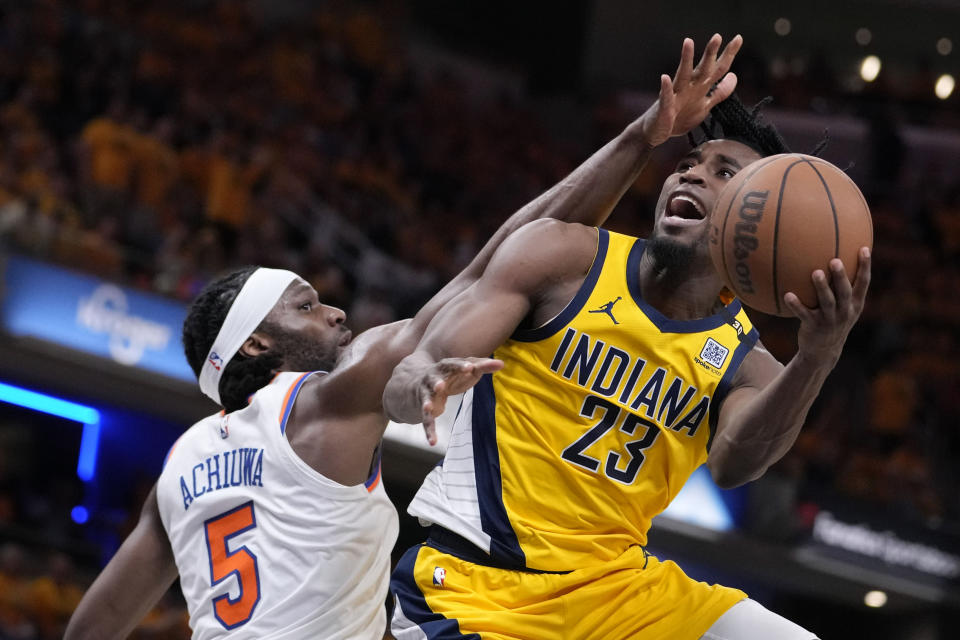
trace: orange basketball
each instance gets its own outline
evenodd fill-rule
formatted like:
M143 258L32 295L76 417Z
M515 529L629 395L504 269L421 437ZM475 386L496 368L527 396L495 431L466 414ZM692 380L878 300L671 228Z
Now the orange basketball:
M872 248L873 237L872 222L868 206L860 190L845 173L827 161L803 154L791 153L764 158L738 172L721 192L711 217L710 248L714 264L727 285L746 305L766 313L784 316L793 315L783 302L783 294L793 291L807 307L819 306L811 277L813 270L822 269L829 275L828 266L832 258L841 258L850 280L856 276L859 249L864 246Z

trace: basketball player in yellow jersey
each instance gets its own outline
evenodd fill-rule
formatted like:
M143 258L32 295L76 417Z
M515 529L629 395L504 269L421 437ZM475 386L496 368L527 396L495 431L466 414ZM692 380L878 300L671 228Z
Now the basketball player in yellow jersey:
M407 552L390 581L397 601L392 627L395 638L526 638L806 640L816 636L751 600L740 590L692 581L672 562L658 560L644 551L651 519L669 504L698 465L706 463L718 485L731 488L757 478L789 449L861 310L870 280L870 251L863 247L852 287L839 260L811 274L820 304L806 309L792 292L783 299L800 320L797 355L784 367L765 350L738 300L726 297L707 245L710 210L727 180L754 161L786 150L781 138L732 96L715 107L703 128L709 139L694 147L664 184L648 241L576 224L544 220L527 226L501 245L482 277L449 303L431 322L417 350L398 365L383 397L388 415L401 422L422 421L429 427L449 395L471 387L459 409L445 461L428 476L408 511L432 526L427 542ZM474 362L459 357L492 355L503 364L500 372L479 377ZM684 43L683 60L692 58L692 43ZM668 135L648 140L655 147Z
M158 484L145 503L138 525L85 595L67 629L66 640L124 638L179 574L190 609L195 638L322 639L379 640L397 518L379 483L380 443L387 420L382 408L383 388L397 362L413 351L433 315L480 275L503 240L530 221L547 216L593 224L605 219L623 192L633 183L650 154L651 133L691 128L734 89L735 77L725 75L742 41L737 36L721 52L719 35L710 41L696 74L692 74L691 52L675 82L665 75L657 103L566 178L508 219L466 268L412 318L368 330L352 341L341 310L320 303L313 288L290 271L255 268L241 269L210 284L192 305L184 329L185 350L204 392L224 407L226 414L210 416L190 429L171 453ZM221 459L237 468L237 453L260 449L254 481L220 482Z

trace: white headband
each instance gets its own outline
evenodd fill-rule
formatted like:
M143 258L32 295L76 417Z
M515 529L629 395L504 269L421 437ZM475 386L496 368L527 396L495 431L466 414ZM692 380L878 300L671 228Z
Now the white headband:
M219 384L224 369L247 339L257 328L265 317L273 308L290 283L300 277L291 271L265 268L258 268L246 281L230 308L199 375L199 384L202 392L220 405Z

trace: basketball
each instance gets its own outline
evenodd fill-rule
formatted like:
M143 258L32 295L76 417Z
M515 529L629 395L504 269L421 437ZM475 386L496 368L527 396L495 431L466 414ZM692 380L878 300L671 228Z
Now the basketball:
M829 277L829 260L840 257L851 282L856 275L859 249L864 246L872 248L873 230L869 208L859 188L843 171L825 160L804 154L790 153L764 158L738 172L722 190L711 217L710 244L712 259L725 284L748 306L768 314L787 316L793 315L783 301L783 295L792 290L807 307L819 306L811 276L814 270L822 268Z

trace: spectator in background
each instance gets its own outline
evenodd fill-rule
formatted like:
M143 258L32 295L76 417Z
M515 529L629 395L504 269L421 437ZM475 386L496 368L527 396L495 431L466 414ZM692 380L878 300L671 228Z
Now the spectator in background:
M83 589L77 584L73 562L65 553L53 552L46 557L46 572L30 582L28 592L28 608L37 624L40 640L57 640L63 637L67 622L83 596Z
M94 216L110 215L123 206L133 184L136 161L136 131L124 122L128 107L121 98L115 98L105 114L88 122L81 133L78 149L78 166L80 170L80 180L85 193L85 209Z
M5 543L0 548L0 637L4 640L32 640L37 637L37 628L29 616L29 608L30 584L26 574L26 556L23 548L14 543Z

